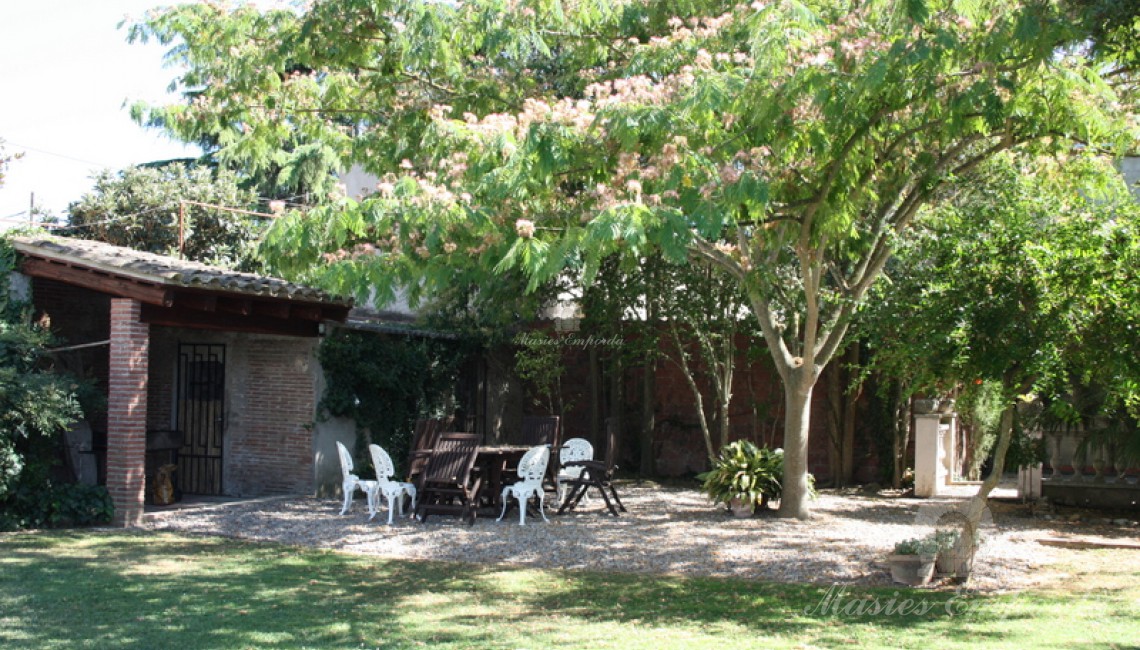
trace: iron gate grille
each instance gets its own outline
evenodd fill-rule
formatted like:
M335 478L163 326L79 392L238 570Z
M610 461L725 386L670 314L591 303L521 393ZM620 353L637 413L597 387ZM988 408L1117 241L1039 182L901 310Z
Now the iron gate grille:
M179 349L176 418L179 430L183 432L183 445L178 455L179 483L182 491L189 494L222 495L225 365L225 344L191 344L181 343Z

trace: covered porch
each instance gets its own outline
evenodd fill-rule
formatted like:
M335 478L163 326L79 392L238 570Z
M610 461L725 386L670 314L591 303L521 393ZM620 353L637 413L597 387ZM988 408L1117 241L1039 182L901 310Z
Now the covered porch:
M21 258L20 271L31 280L34 304L41 320L66 342L56 351L61 368L93 380L106 394L106 414L91 421L100 476L114 501L116 526L139 525L157 465L170 463L177 468L176 489L194 494L244 496L311 491L314 484L314 414L321 374L313 352L326 322L344 322L352 302L279 279L241 273L91 241L42 236L16 238L12 241Z

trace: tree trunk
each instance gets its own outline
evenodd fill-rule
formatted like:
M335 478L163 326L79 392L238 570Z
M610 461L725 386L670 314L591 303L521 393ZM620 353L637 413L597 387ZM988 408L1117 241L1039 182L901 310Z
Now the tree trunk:
M600 367L597 346L588 346L590 405L591 409L590 416L590 442L597 447L601 445L603 433L602 424L604 420L602 399L601 395L602 391L600 383Z
M808 367L792 368L788 373L785 388L784 465L783 487L778 516L788 518L809 519L811 514L808 505L810 494L808 474L808 451L811 399L815 380L812 369Z
M623 366L620 353L614 353L611 363L611 400L610 422L607 427L610 437L609 444L614 448L610 451L615 462L620 455L619 451L621 447L624 433L624 395ZM608 429L609 424L613 426L612 430Z
M892 407L893 411L892 434L892 488L899 489L901 486L909 444L910 430L910 399L903 396L905 392L901 383L896 382L894 386Z
M735 364L735 353L734 330L730 329L726 337L722 354L720 372L716 373L715 380L719 382L719 387L717 391L720 445L721 449L728 444L731 430L730 413L730 408L732 397L732 386Z
M983 482L977 493L969 502L966 509L966 516L968 523L968 531L976 533L987 508L988 504L988 495L999 483L1004 472L1005 460L1010 443L1014 424L1016 401L1011 401L1003 413L997 443L996 441L992 470ZM970 553L967 557L971 557L976 550L977 542L974 535L963 535L962 553Z
M706 448L706 452L710 463L714 463L717 456L717 451L714 447L711 430L704 409L703 396L696 382L694 374L688 362L687 355L674 322L670 322L670 330L678 355L675 361L680 368L685 379L692 392L699 423Z
M654 435L655 425L655 407L656 393L655 389L656 369L656 362L654 361L645 367L642 377L642 405L639 440L640 454L639 472L643 477L655 475Z
M639 447L640 451L639 472L643 477L654 476L656 473L654 447L655 430L656 376L659 347L658 312L660 307L657 278L658 258L653 256L646 258L642 266L645 277L646 297L646 318L642 332L643 340L648 342L642 379L641 394L642 401L639 428Z
M826 421L829 443L829 452L828 456L830 476L833 483L836 487L842 487L843 449L843 424L844 408L842 391L841 387L842 381L839 364L832 364L825 370L826 382L826 392L827 416Z
M845 398L842 425L841 462L839 480L839 485L844 486L852 484L854 476L854 461L855 433L859 403L862 392L862 380L859 385L844 392ZM848 349L845 361L845 365L849 368L855 368L859 362L860 348L858 341L854 341ZM846 374L850 377L857 369Z

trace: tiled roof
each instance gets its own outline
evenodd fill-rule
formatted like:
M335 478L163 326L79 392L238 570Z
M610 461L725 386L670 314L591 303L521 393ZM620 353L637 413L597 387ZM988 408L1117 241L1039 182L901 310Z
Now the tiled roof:
M83 267L135 280L168 286L218 291L228 293L346 306L351 306L353 300L330 295L322 290L297 284L281 279L233 271L203 264L135 250L95 241L48 236L12 237L13 244L17 251L25 255Z

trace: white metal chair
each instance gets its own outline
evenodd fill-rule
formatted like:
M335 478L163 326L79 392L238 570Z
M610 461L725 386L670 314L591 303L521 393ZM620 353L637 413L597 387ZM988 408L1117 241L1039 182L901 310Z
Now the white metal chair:
M582 465L568 467L564 466L571 462L592 460L594 452L592 444L583 438L573 438L566 441L560 449L559 462L560 467L555 482L557 487L558 503L562 504L565 500L567 488L563 482L567 480L580 479L585 469Z
M344 502L340 515L348 513L355 491L358 489L365 493L368 503L369 513L374 513L373 499L378 485L377 481L362 480L353 472L354 466L350 452L341 442L336 441L343 476L342 489L344 496Z
M377 479L377 486L370 499L370 520L374 518L379 508L379 495L383 494L386 499L388 507L388 525L393 524L393 503L402 517L404 495L410 497L413 513L416 506L416 487L411 483L391 480L395 473L395 468L389 454L377 444L370 444L369 449Z
M519 481L503 488L501 496L503 506L498 522L505 516L510 496L517 500L520 512L520 525L525 525L526 508L531 496L535 496L538 500L539 512L544 521L549 521L546 517L544 510L544 491L543 484L550 458L550 448L546 445L540 445L529 449L519 462L518 469Z

